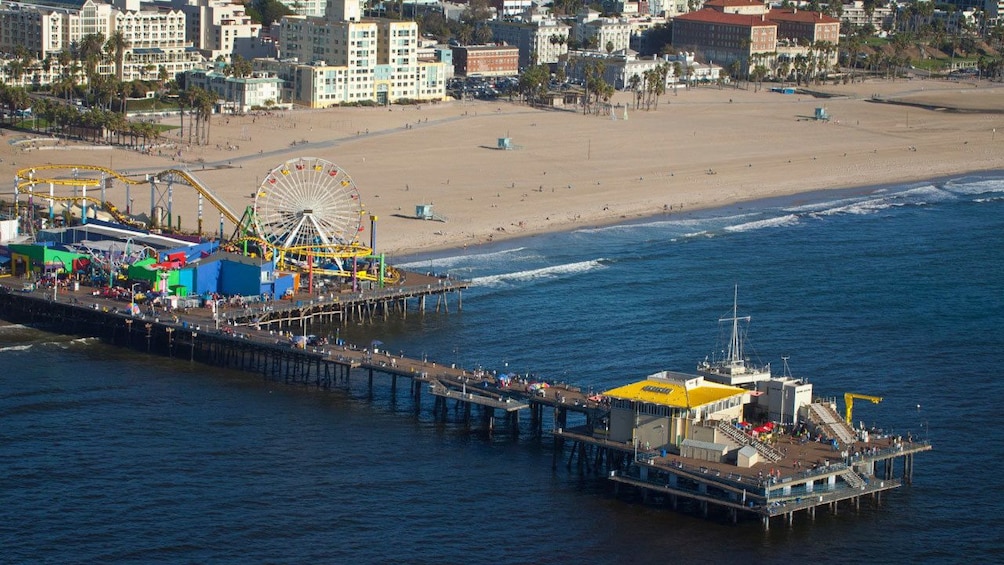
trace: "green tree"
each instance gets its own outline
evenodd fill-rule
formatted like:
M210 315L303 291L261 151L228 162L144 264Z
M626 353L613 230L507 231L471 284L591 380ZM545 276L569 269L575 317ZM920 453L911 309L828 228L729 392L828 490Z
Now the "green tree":
M532 106L536 105L544 94L546 94L548 84L550 77L550 71L548 65L532 65L523 72L519 79L518 87L525 100Z
M487 44L493 41L494 38L493 33L490 27L484 23L478 23L474 30L474 40L479 44Z
M233 76L240 78L248 77L253 74L253 68L251 62L238 54L234 55L232 64L229 66L232 72Z
M461 22L474 26L485 22L491 18L491 11L486 0L470 0L459 18Z
M265 27L269 26L273 23L281 20L283 16L290 15L294 13L292 9L277 0L251 0L253 1L245 5L248 16L255 22L260 23Z
M117 30L109 36L105 44L105 48L109 55L113 56L116 66L116 76L119 81L124 80L124 63L126 50L131 46L130 42L126 39L122 31Z
M631 75L626 84L633 94L634 102L634 109L638 110L643 96L643 92L641 88L642 78L639 74L636 73Z

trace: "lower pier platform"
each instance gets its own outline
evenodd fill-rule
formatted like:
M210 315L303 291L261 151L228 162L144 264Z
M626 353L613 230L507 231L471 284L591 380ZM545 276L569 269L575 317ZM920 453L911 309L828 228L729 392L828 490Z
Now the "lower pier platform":
M723 509L734 523L743 514L759 518L767 530L772 518L783 517L790 523L799 510L814 519L817 508L824 507L836 514L839 503L849 503L858 508L863 497L879 502L883 492L911 483L914 455L933 449L930 442L891 436L874 439L868 443L860 442L848 446L847 455L833 450L829 443L784 436L780 439L782 457L777 461L767 461L743 468L731 463L695 460L670 453L638 450L633 445L610 441L593 435L587 428L554 431L556 437L573 443L573 449L588 449L618 454L622 466L608 471L608 478L619 486L634 488L644 499L653 496L668 497L674 508L681 499L699 504L702 515L708 516L709 507Z
M511 397L498 397L501 395L491 395L476 391L476 388L469 391L465 388L459 391L446 386L441 381L435 380L430 386L430 392L435 396L447 399L453 399L468 403L492 408L502 410L506 412L513 412L528 408L530 404L524 401L516 400Z

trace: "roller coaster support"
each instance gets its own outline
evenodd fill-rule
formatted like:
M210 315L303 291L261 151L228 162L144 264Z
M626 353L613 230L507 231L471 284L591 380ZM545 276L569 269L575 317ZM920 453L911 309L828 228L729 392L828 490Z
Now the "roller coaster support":
M14 188L13 192L14 196L14 214L15 218L19 218L19 186L18 177L15 177Z
M370 244L371 251L372 249L374 253L377 249L376 244L376 225L378 218L378 216L370 214L371 221Z
M148 177L150 184L150 207L149 214L150 222L149 220L150 227L158 227L159 219L156 215L155 211L156 205L156 186L158 181L156 176L150 174Z
M174 224L173 221L173 176L169 176L167 183L167 225L170 230Z
M81 212L81 224L86 226L87 222L87 188L85 184L80 188L82 188Z
M201 238L203 230L203 198L201 194L198 194L198 204L197 227L197 235Z
M359 291L358 265L358 259L355 255L351 258L352 264L351 278L352 290L355 291Z

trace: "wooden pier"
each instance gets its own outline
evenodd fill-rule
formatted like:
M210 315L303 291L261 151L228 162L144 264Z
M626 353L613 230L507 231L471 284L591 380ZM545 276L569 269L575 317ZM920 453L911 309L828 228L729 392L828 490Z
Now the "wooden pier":
M390 393L396 396L399 377L411 380L410 392L417 411L422 408L422 390L426 387L434 399L433 414L446 421L449 401L467 424L472 422L472 407L479 409L484 428L490 436L495 432L495 413L502 413L509 433L520 433L520 413L530 412L528 429L535 435L543 435L544 407L551 407L555 423L563 426L572 411L590 425L602 410L573 386L553 386L542 393L531 391L525 383L504 383L493 374L438 364L431 361L346 345L300 346L285 336L287 327L305 328L312 321L342 320L371 320L374 316L407 315L409 301L424 313L428 298L434 298L436 311L449 312L449 297L455 294L456 309L461 307L460 291L468 287L466 283L418 276L420 283L409 288L327 296L295 296L287 300L217 309L195 308L134 317L123 302L93 295L88 289L73 291L38 289L24 292L21 285L0 285L0 318L35 325L57 332L96 336L114 345L261 375L266 379L327 389L348 385L352 373L364 372L371 397L376 373L390 377Z
M496 413L503 418L501 429L515 436L527 429L533 437L543 437L547 420L554 444L552 465L556 467L568 455L565 466L612 480L616 492L640 496L643 502L665 501L675 510L682 501L705 517L713 510L735 523L742 515L757 517L767 530L778 517L791 524L797 512L814 519L817 507L836 513L840 504L858 509L863 498L880 504L882 493L912 481L915 454L933 449L930 442L898 437L885 437L844 445L845 452L836 452L830 444L787 436L772 447L763 447L764 462L743 469L733 464L683 458L677 453L641 449L638 444L610 441L605 432L610 407L565 382L538 389L522 379L502 379L494 374L381 351L336 344L299 346L282 335L282 328L303 327L314 321L378 320L393 315L406 316L411 302L423 313L429 298L435 299L438 310L448 311L448 297L455 295L456 309L461 308L460 292L467 284L430 278L411 288L350 294L301 296L289 300L212 310L204 308L136 316L128 314L125 303L95 296L87 289L73 291L31 290L10 279L0 286L0 318L67 334L96 336L113 345L260 375L264 379L326 390L365 380L369 396L373 398L376 374L394 397L398 392L398 379L407 379L415 412L423 410L422 391L427 389L432 398L431 414L438 420L472 425L476 410L482 430L490 436L496 433Z

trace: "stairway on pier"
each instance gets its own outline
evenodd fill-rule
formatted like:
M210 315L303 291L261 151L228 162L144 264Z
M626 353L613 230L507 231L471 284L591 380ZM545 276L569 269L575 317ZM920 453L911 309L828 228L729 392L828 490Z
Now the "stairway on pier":
M828 437L835 438L842 444L848 445L856 442L856 434L849 424L838 415L829 404L817 403L812 403L809 408L809 412L810 420L822 428L825 433Z
M779 462L783 457L782 453L770 446L745 433L729 423L721 420L718 424L718 429L728 437L741 446L752 445L761 456L771 462Z
M865 480L852 469L849 469L840 474L843 479L851 488L858 489L863 488L866 484Z

